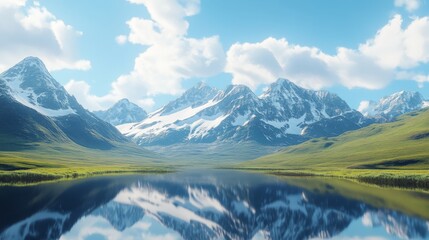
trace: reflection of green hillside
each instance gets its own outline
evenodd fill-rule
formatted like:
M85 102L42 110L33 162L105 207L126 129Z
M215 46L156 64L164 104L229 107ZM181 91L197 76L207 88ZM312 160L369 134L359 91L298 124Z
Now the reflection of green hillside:
M416 192L405 190L383 188L361 184L348 180L332 178L316 178L280 177L280 178L288 183L288 184L297 186L313 192L339 194L347 198L353 199L364 202L377 208L385 208L399 211L407 214L429 219L429 193Z
M429 109L418 112L410 113L402 116L395 122L384 124L375 124L359 130L346 133L338 137L314 139L298 145L289 147L277 153L251 161L242 163L237 166L241 168L275 171L288 171L293 173L299 171L306 173L359 177L364 181L389 185L397 179L402 179L397 185L411 185L424 188L429 188Z

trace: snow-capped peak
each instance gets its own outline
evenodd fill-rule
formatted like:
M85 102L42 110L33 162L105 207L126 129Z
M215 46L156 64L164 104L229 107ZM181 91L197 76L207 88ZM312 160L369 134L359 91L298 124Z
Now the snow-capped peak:
M129 101L128 99L124 98L119 101L106 111L97 111L93 113L103 120L115 126L118 125L128 123L133 123L141 121L147 117L147 113L141 108L137 105Z
M27 57L17 64L11 68L0 75L1 78L10 81L16 80L18 78L22 80L24 85L23 87L36 85L40 86L44 85L51 88L59 88L62 86L56 82L50 74L46 68L44 64L39 58L35 57ZM30 77L33 79L26 79Z
M229 85L225 91L223 92L222 92L215 97L215 100L219 101L223 99L229 98L246 99L250 99L254 100L258 98L252 91L250 88L244 85Z
M51 76L43 63L39 58L33 57L28 57L23 60L11 68L0 75L0 82L3 82L6 86L6 90L7 94L17 101L26 106L34 109L40 113L47 116L56 117L62 116L75 113L75 112L70 105L69 99L70 97L63 87Z
M281 78L274 82L270 84L270 85L264 92L261 96L261 98L268 98L273 95L280 94L289 93L293 94L295 91L304 90L305 90L297 85L293 82L287 79Z
M221 92L215 88L209 86L203 82L199 82L198 84L184 92L179 98L175 100L170 102L161 109L156 112L163 115L171 114L190 107L194 108L202 105L206 103L211 99Z
M135 104L131 102L126 98L120 100L110 108L125 108L130 110L138 108L141 108L139 107Z
M409 91L402 91L391 94L392 95L381 98L378 102L368 101L362 101L358 109L364 116L371 117L383 118L389 121L393 120L395 117L405 113L417 110L422 108L426 106L426 102L424 101L423 97L419 92Z

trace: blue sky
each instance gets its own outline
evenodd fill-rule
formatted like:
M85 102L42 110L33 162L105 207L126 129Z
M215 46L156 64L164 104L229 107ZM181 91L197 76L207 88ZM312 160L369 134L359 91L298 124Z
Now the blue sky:
M287 78L301 86L317 90L324 89L337 93L356 109L362 100L376 100L395 91L406 90L419 91L429 99L429 17L429 2L425 0L334 0L322 1L304 0L296 1L274 0L255 1L241 0L91 0L42 0L38 1L14 0L4 0L0 5L0 16L7 20L0 28L7 37L0 41L4 47L0 52L0 70L6 69L27 55L35 55L43 60L55 78L87 108L94 110L106 108L125 96L150 111L162 106L199 81L205 81L210 85L223 89L229 84L244 84L250 87L257 93L279 77Z

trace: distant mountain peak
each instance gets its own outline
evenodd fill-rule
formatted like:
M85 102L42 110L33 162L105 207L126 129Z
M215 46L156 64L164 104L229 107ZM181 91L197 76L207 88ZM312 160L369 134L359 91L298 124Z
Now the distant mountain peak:
M182 96L185 95L193 94L197 92L205 92L218 91L217 89L210 86L204 82L202 81L199 82L191 88L184 92Z
M113 142L124 142L125 140L121 134L113 127L97 118L82 107L75 98L68 94L64 87L53 78L46 68L44 63L38 57L28 57L17 64L0 75L0 99L1 103L6 105L2 108L4 118L11 122L18 122L12 128L14 132L20 132L28 140L33 133L40 133L45 134L46 130L41 130L44 126L45 129L56 130L61 138L65 139L67 138L75 143L89 148L110 149ZM41 137L36 138L45 141L49 138ZM0 125L0 132L5 131ZM7 124L5 128L11 128ZM26 125L22 125L23 121Z
M19 63L17 64L25 64L36 65L46 68L44 63L40 58L32 56L29 56L25 58Z
M294 87L301 88L298 85L291 81L287 79L283 78L280 78L278 79L270 85L271 87L272 88L277 86L278 87L292 87L296 88Z
M370 101L362 101L360 106L358 110L365 116L370 117L377 118L386 121L392 121L398 116L402 114L420 109L426 106L426 102L423 97L419 92L413 91L404 91L404 90L381 98L378 102Z
M248 87L244 85L229 85L225 91L226 96L228 94L247 93L253 93L251 89Z
M112 108L115 107L123 106L136 105L128 100L130 99L124 98L120 100L113 105Z
M205 103L209 100L213 98L221 92L217 89L212 87L203 82L200 82L194 86L183 93L180 97L175 100L170 102L161 109L156 112L160 114L164 115L176 112L186 108L190 107L194 108L201 105Z
M278 80L270 84L269 86L264 92L261 96L262 99L275 98L281 97L290 99L292 96L296 95L295 92L303 90L306 91L306 90L296 85L296 84L289 80L283 78L279 78Z
M50 74L41 60L36 57L28 57L1 74L0 79L6 86L8 94L17 101L26 106L34 109L44 115L53 117L58 116L62 116L76 113L76 109L72 109L71 105L73 104L74 100L70 97L61 84L58 83Z
M36 57L27 57L9 69L4 72L0 75L3 78L8 79L13 78L19 76L26 76L31 75L31 77L35 80L40 80L44 79L49 81L51 83L55 82L50 74L42 60Z
M50 75L43 61L39 58L30 56L31 57L27 57L22 60L9 69L7 72L15 72L12 70L18 70L16 69L22 70L24 69L28 71L33 73L39 71L37 72L49 75Z
M137 122L141 121L147 117L147 112L137 105L131 102L127 98L123 98L116 103L110 108L104 111L95 111L94 114L101 119L115 126L127 123Z
M208 86L204 81L200 81L193 87L197 89L202 89Z

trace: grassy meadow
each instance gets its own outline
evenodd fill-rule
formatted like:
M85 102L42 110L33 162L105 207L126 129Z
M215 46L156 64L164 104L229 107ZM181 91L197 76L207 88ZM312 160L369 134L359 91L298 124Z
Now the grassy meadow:
M0 184L4 184L22 185L48 181L54 181L87 177L98 175L113 174L144 173L165 172L172 171L173 167L161 161L158 155L131 144L125 144L118 146L110 150L98 150L85 148L71 143L34 143L22 146L22 149L15 151L0 151Z
M234 165L235 168L260 171L282 175L313 175L352 178L363 182L387 186L412 187L429 189L429 109L403 115L395 122L383 124L374 124L362 129L346 133L337 137L313 139L299 145L288 147L276 153L253 160Z

